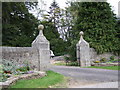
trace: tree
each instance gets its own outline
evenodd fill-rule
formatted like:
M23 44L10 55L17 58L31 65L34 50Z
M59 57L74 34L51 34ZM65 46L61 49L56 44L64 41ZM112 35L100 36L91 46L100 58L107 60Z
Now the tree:
M54 30L54 26L52 22L44 21L39 22L45 26L45 27L43 31L45 36L46 36L46 37L50 42L50 48L54 53L56 55L64 55L66 51L66 42L64 41L62 41L64 40L58 37L56 37L60 35L59 34L57 31L55 34ZM57 35L57 34L58 34L58 35Z
M80 36L79 37L79 32L82 31L86 34L85 35L84 37L87 42L89 42L90 46L95 49L98 53L111 52L118 53L119 49L118 41L119 41L117 36L116 38L117 32L115 28L116 24L116 19L115 15L111 9L109 3L105 2L71 2L71 6L69 8L71 9L72 15L74 16L73 20L75 22L73 23L74 25L72 29L71 35L71 48L75 47L77 46L75 46L78 41ZM76 54L75 56L76 50L75 48L72 54L70 53L71 56L75 59ZM73 41L74 43L73 45L72 43Z
M2 26L3 24L2 31L2 45L9 46L30 46L32 41L33 41L36 35L36 30L37 32L36 26L37 28L38 23L37 19L31 14L29 13L28 9L31 9L31 7L29 7L29 5L33 7L38 3L30 3L30 2L25 4L24 2L3 2L2 5Z
M66 41L64 41L61 37L60 39L61 33L60 29L61 31L61 21L60 23L61 15L61 10L59 6L56 1L53 1L50 7L50 8L49 12L48 10L46 15L45 13L43 16L43 21L41 23L46 26L45 27L44 33L47 38L50 42L51 50L53 50L54 54L57 55L64 55L66 52L66 47L67 49L66 45Z
M58 30L59 26L60 12L60 8L56 1L54 0L51 4L50 8L49 6L50 11L48 11L48 13L44 15L44 19L49 22L52 22L54 26L54 32L57 31L55 32L60 32Z
M117 46L118 48L117 47L115 52L118 52L118 55L120 55L120 47L119 49L120 45L120 18L117 18L116 30L117 32L116 36L118 39Z
M61 10L61 15L60 22L60 26L59 31L62 33L60 33L62 37L63 40L68 41L69 41L70 36L71 34L69 33L73 30L71 30L73 26L72 19L73 21L73 18L69 9L70 8L65 7L67 8Z

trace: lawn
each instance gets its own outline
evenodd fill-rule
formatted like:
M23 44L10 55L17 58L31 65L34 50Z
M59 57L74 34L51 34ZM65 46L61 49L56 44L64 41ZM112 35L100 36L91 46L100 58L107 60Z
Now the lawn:
M118 66L91 66L86 68L96 68L105 69L116 70L120 70L120 66L118 69Z
M61 83L65 82L64 81L64 76L55 72L51 71L47 71L47 76L41 78L28 80L22 80L16 81L18 82L14 85L10 86L10 88L47 88L54 85Z

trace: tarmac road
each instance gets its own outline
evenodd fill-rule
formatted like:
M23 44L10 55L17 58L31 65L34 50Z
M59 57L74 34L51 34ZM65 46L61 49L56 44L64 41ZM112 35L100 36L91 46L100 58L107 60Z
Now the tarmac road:
M111 70L103 69L89 68L84 68L69 66L54 66L49 69L51 70L57 72L64 75L68 77L71 77L76 80L80 81L95 82L117 82L118 80L118 71L116 70Z

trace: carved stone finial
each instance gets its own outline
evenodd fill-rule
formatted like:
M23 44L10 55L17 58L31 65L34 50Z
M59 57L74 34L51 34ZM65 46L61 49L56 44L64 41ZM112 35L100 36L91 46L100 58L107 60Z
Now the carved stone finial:
M38 28L39 30L43 30L44 28L44 26L43 25L39 25Z
M85 34L84 33L82 30L80 33L81 36Z

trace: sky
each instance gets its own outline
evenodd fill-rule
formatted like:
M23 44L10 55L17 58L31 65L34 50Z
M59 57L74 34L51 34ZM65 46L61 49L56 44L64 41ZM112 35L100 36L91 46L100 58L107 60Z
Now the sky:
M109 2L112 7L112 9L117 16L118 16L118 2L120 2L120 0L109 0L106 2ZM119 7L120 7L120 6L119 5Z
M41 8L48 11L51 3L52 3L53 0L38 0L40 8ZM120 0L107 0L108 4L109 2L112 7L112 9L116 15L116 16L120 15L119 13L118 15L118 2L120 2ZM71 0L56 0L56 1L60 7L61 8L62 8L66 7L66 3L64 3ZM44 2L39 2L42 1ZM79 1L80 0L78 0L78 1ZM91 0L91 1L92 1L93 0ZM120 6L119 5L119 7L120 7ZM35 14L34 13L34 15L35 15Z

